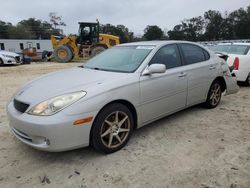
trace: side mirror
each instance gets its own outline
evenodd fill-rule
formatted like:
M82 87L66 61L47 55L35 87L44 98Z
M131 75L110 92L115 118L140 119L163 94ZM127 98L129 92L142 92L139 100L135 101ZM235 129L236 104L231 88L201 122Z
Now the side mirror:
M166 66L163 64L153 64L149 65L143 72L142 75L149 75L157 73L165 73L166 71Z

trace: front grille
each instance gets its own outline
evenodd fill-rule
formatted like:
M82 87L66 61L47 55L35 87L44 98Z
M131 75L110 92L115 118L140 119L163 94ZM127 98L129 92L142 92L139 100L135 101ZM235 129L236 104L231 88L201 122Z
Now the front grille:
M28 108L29 106L30 105L19 101L15 99L14 100L14 106L16 110L19 110L17 111L24 113Z
M20 60L20 56L16 56L15 58L18 63Z

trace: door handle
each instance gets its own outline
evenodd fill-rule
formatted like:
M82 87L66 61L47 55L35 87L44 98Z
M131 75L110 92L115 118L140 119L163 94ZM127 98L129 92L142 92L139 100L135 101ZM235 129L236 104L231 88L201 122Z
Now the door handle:
M212 65L208 68L211 70L217 69L216 68L216 67Z
M186 77L187 74L183 72L182 72L177 76L180 77Z

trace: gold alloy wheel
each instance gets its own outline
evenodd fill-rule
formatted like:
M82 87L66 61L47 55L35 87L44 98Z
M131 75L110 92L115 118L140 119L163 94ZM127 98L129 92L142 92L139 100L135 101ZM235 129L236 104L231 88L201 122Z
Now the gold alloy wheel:
M126 113L119 111L115 111L108 115L106 119L104 121L102 125L100 133L102 142L107 148L114 148L118 147L122 144L124 143L124 142L127 138L129 134L131 126L129 117Z
M213 106L215 106L219 103L221 96L221 88L219 83L216 83L212 86L211 91L210 101Z
M59 58L64 59L67 57L67 51L66 51L62 49L61 49L59 50L58 50L57 54Z

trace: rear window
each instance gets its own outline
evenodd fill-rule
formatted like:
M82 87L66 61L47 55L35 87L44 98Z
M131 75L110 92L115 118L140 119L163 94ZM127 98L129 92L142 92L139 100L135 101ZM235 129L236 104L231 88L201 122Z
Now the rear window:
M186 66L187 65L202 62L208 60L210 58L209 53L205 51L205 50L198 46L190 44L181 44L180 47L181 45L182 52L184 56Z
M246 45L217 45L210 48L212 49L212 50L216 52L225 52L229 54L231 54L246 55L248 52L250 47Z

